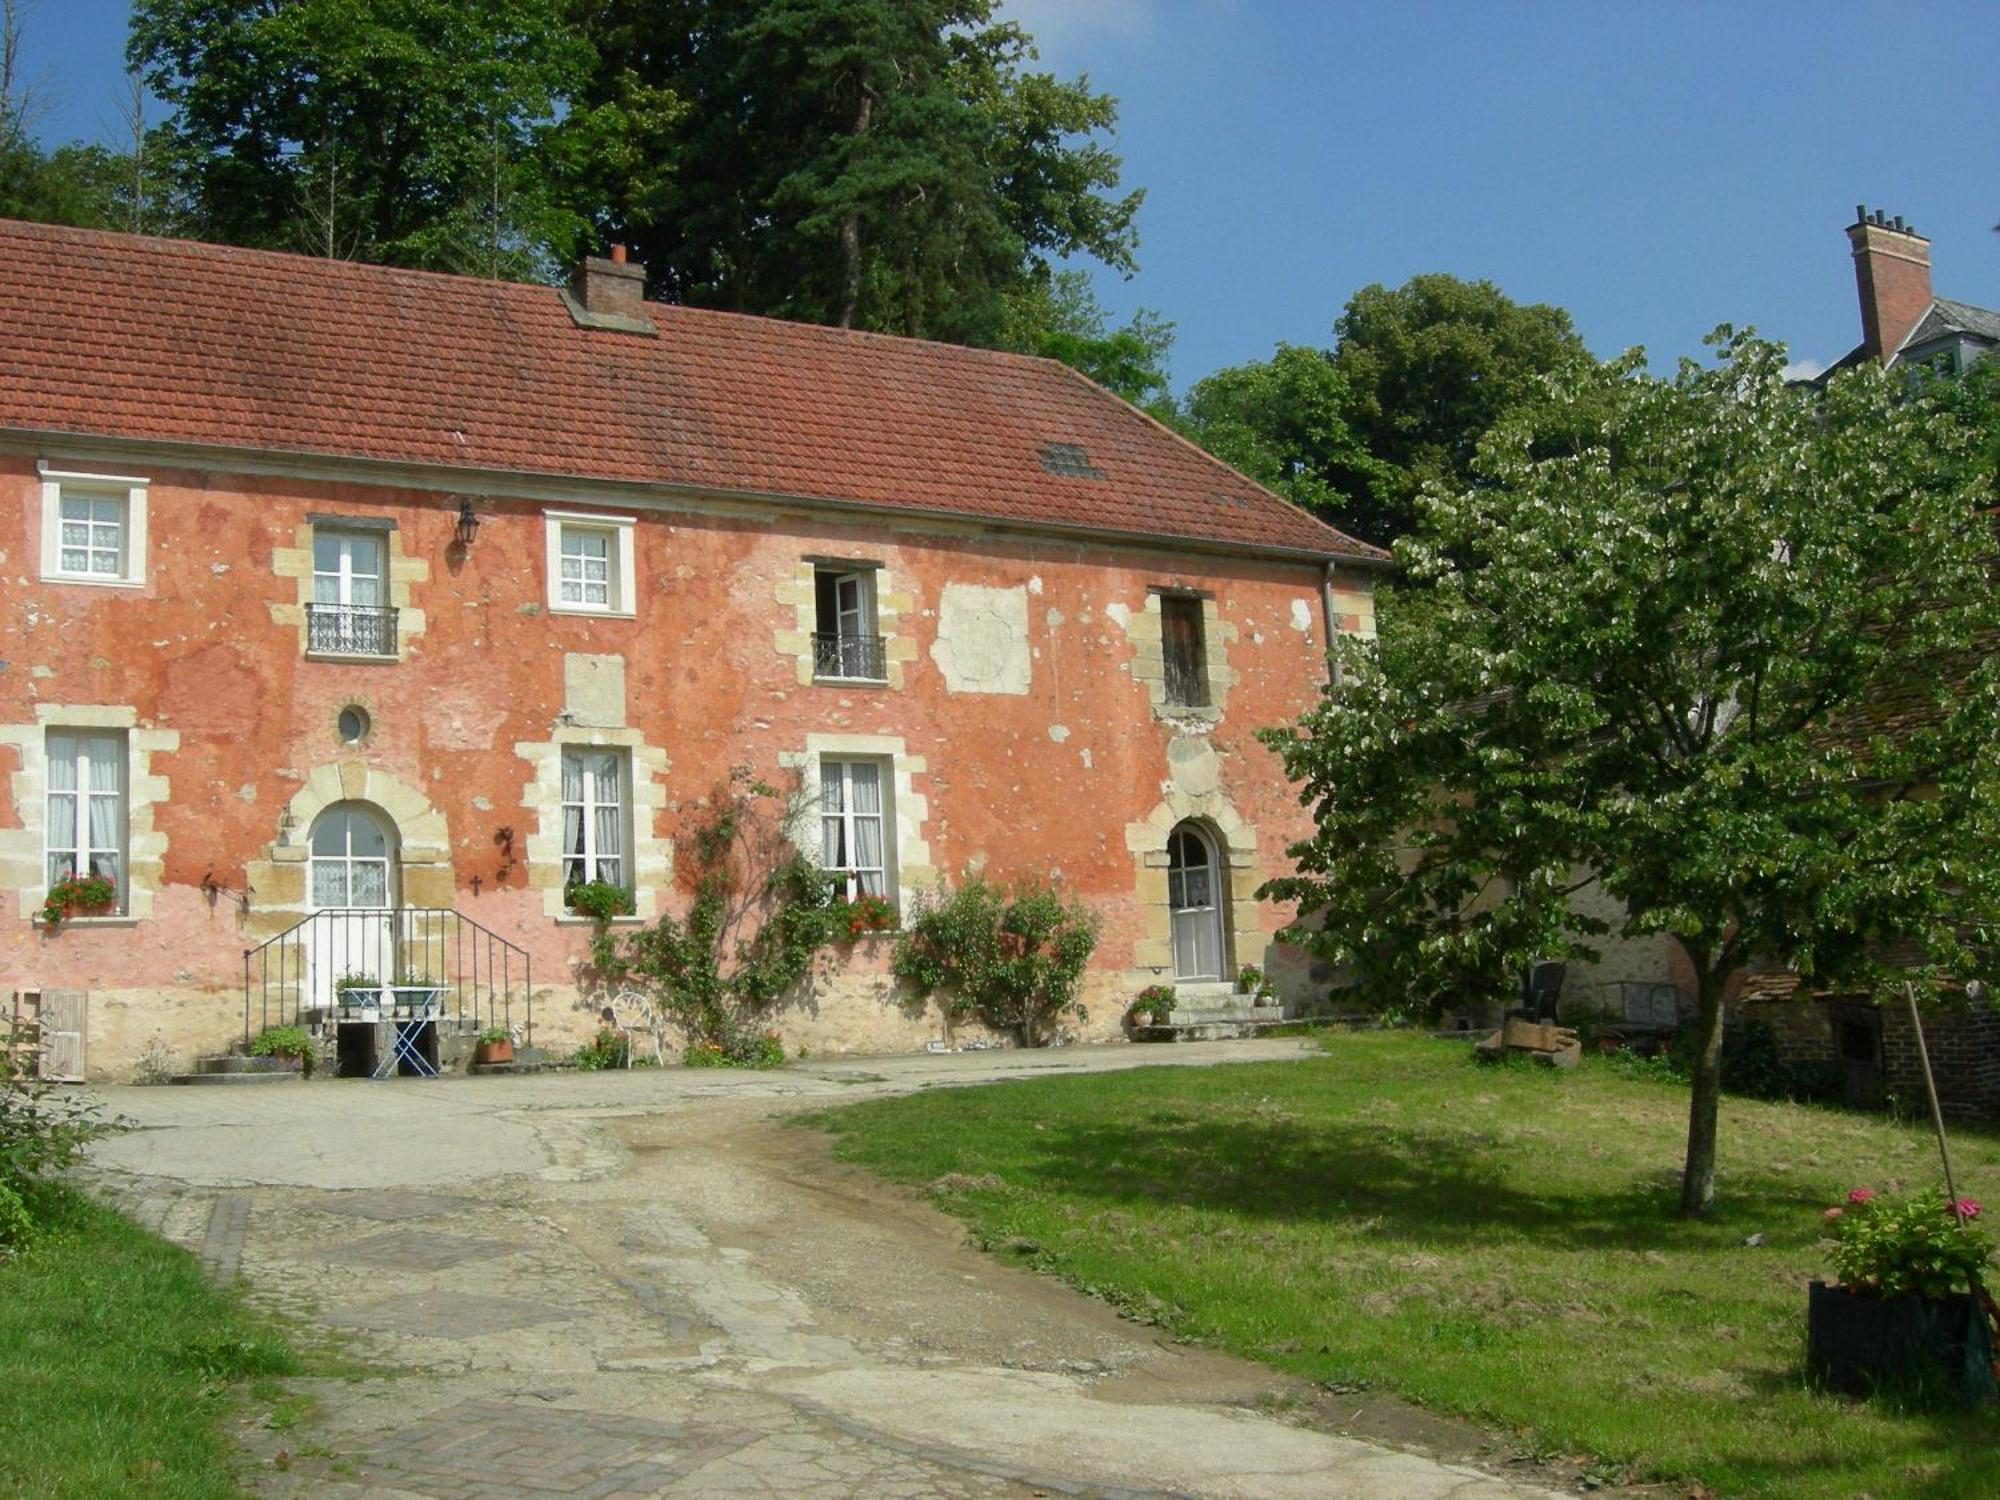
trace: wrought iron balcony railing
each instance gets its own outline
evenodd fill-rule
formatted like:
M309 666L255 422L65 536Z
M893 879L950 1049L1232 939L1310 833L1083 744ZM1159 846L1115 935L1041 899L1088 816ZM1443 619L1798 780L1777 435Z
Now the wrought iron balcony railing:
M813 636L814 672L816 677L881 681L887 679L884 638L873 635L846 635L817 633Z
M394 607L371 606L350 606L308 603L307 608L307 649L316 654L389 657L398 655L397 611Z

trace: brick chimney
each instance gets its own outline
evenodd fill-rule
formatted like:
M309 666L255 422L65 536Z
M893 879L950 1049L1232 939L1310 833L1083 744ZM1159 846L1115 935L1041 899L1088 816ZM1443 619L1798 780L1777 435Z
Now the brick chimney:
M642 321L645 317L643 301L646 269L641 265L628 262L625 245L612 245L610 257L586 257L575 269L571 282L571 295L586 313Z
M1930 242L1904 223L1900 216L1891 218L1878 209L1871 216L1864 205L1857 205L1857 221L1847 229L1853 251L1863 331L1863 350L1869 358L1881 360L1891 356L1932 303L1930 255Z

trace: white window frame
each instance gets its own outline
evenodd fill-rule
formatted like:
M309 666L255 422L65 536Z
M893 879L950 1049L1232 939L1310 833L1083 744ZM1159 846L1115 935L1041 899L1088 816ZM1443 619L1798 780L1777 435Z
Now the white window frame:
M575 744L562 746L559 774L565 781L570 757L611 756L618 766L617 801L609 802L599 796L599 780L584 767L579 768L583 791L581 801L571 801L565 794L559 803L563 824L571 807L579 810L584 847L581 856L571 854L559 823L561 884L566 891L570 885L600 880L599 860L614 857L621 867L619 880L609 883L636 894L636 864L634 855L633 794L633 757L627 749L615 746ZM612 855L598 849L596 812L607 805L616 808L620 850ZM570 862L581 858L585 880L573 883L569 877Z
M636 617L635 562L635 517L599 514L544 511L547 585L547 608L550 613L619 618ZM565 602L561 599L563 538L569 532L589 532L603 534L608 541L611 599L607 606Z
M842 878L840 894L850 901L863 891L863 876L875 874L881 889L870 893L899 906L895 864L897 827L893 806L895 774L893 760L867 755L822 754L818 760L817 800L819 804L820 836L814 847L819 851L821 868ZM841 823L841 843L852 862L858 843L855 837L855 823L868 818L877 822L880 866L834 865L825 862L825 824L831 819ZM852 769L858 765L872 766L877 773L878 809L874 814L856 813L852 791ZM838 771L840 787L840 807L836 810L828 809L826 793L827 777Z
M115 912L122 915L129 910L130 868L130 748L128 735L122 731L51 724L44 730L45 787L43 876L46 887L57 883L56 861L67 859L75 876L92 874L91 855L109 855L115 859ZM94 740L114 743L117 754L117 786L107 793L91 789L87 743ZM90 841L90 804L94 798L116 799L116 847L97 848ZM73 843L58 849L50 839L55 825L54 804L59 797L75 800ZM72 789L57 790L55 741L61 737L76 741L71 775Z
M43 461L37 464L41 479L41 578L48 582L102 587L141 588L146 582L148 478L56 470ZM115 574L68 571L62 567L62 502L65 491L73 498L114 499L121 503L121 569Z
M830 580L834 593L835 652L837 665L843 668L859 653L849 651L844 644L847 640L882 639L876 597L876 568L855 566L845 567L828 563L814 563L814 677L822 681L886 682L886 663L883 675L870 675L845 671L819 672L818 625L819 588L822 580ZM852 589L853 608L843 606L841 596L844 588Z

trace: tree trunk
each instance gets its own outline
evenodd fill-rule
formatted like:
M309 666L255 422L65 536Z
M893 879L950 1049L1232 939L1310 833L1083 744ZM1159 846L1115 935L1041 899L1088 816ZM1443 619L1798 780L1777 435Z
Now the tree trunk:
M1696 964L1698 1000L1689 1123L1680 1207L1683 1217L1704 1215L1713 1205L1723 1020L1722 995L1726 976L1701 963Z
M862 276L859 208L851 207L841 220L840 239L842 262L842 302L838 323L841 328L853 328L858 314ZM859 108L852 134L857 137L864 136L869 130L874 99L873 92L865 82L861 87Z

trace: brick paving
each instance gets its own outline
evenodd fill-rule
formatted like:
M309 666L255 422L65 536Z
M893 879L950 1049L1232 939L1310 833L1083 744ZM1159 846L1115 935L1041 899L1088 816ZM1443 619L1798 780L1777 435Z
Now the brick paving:
M523 1406L479 1399L458 1404L390 1434L355 1457L362 1477L442 1500L520 1500L524 1495L578 1497L582 1500L634 1500L655 1495L674 1480L757 1441L760 1434L743 1431L691 1428L561 1408Z
M227 1285L237 1278L250 1215L251 1199L242 1194L224 1194L213 1201L199 1255L205 1274L216 1285Z
M440 1270L506 1253L515 1248L504 1240L449 1235L428 1230L404 1228L322 1250L323 1257L330 1261L355 1263L391 1269L423 1271Z

